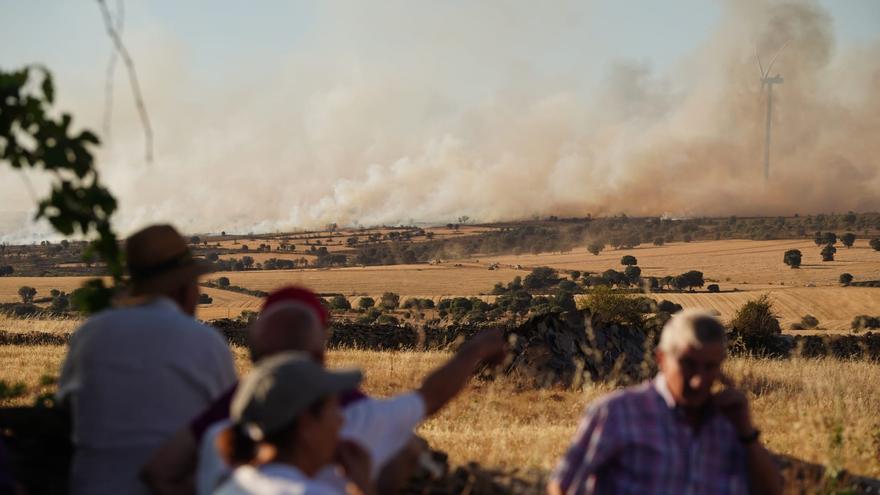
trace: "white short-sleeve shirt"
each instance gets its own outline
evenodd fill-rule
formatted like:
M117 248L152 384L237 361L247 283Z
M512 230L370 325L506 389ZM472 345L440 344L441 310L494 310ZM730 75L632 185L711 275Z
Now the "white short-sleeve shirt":
M231 477L214 492L217 495L345 495L345 490L340 490L319 480L313 479L306 476L294 466L277 463L271 463L256 468L251 466L241 466L234 471Z
M416 391L385 399L364 398L353 403L343 409L344 422L340 434L341 438L357 442L370 454L374 480L385 464L404 447L411 437L415 428L425 419L426 412L424 400ZM198 495L208 495L229 476L229 466L221 459L216 447L216 439L231 423L226 420L214 424L206 431L199 449L199 457L196 477ZM338 475L338 469L328 468L318 474L318 478L337 488L344 487L346 481Z

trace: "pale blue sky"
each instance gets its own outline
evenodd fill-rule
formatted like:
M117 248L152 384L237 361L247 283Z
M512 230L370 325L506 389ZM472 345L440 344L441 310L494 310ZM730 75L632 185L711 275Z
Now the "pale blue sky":
M315 50L317 54L327 47L328 40L319 36L334 14L346 10L342 3L307 1L286 2L278 1L240 2L159 0L125 2L127 33L147 30L171 35L187 48L195 77L215 82L251 71L270 70L277 62L277 55L293 51ZM629 59L648 63L655 69L662 70L705 40L718 21L722 11L719 3L711 0L641 1L609 1L583 2L584 7L572 16L573 33L564 33L554 50L543 50L530 62L561 66L581 63L584 52L590 54L592 63L601 66L618 59ZM0 31L0 63L13 66L28 63L44 63L63 75L96 71L95 80L100 80L99 69L104 66L109 46L95 2L89 0L71 1L49 0L3 0L0 4L4 19L4 29ZM821 0L821 4L832 14L838 43L858 42L875 37L880 29L880 2L873 0ZM393 57L395 45L406 39L391 33L369 32L369 43L388 51L356 51L365 40L364 31L350 34L335 32L337 39L332 41L356 53L364 63L384 57ZM473 3L462 0L453 2L406 2L417 7L417 15L431 16L457 9L466 9ZM554 10L554 2L546 2L536 13L534 22L541 23L541 11ZM395 9L394 3L376 2L387 10ZM502 12L506 2L492 2ZM542 37L554 34L537 31ZM116 1L107 0L112 9ZM328 4L338 7L326 10Z

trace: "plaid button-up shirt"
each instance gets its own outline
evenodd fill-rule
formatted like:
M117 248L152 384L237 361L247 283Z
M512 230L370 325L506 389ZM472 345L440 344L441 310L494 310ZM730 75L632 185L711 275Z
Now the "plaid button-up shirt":
M748 494L748 478L746 452L730 422L719 412L710 409L696 432L687 422L682 411L676 407L663 376L659 374L654 380L611 394L589 406L580 424L572 444L552 476L566 495L606 494Z

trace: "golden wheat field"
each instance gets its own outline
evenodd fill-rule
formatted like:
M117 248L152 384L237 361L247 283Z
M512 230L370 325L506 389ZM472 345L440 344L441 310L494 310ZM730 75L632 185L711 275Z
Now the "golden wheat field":
M732 358L726 364L727 370L749 395L756 421L769 448L777 452L868 476L880 478L880 364L829 359L760 360L749 358ZM576 428L578 418L587 403L614 387L606 384L589 386L585 391L553 390L521 390L505 378L491 382L472 382L466 391L437 416L427 421L418 431L435 447L448 452L453 463L476 461L486 466L548 473ZM329 352L329 366L362 368L366 374L365 391L376 396L387 396L416 388L425 375L451 355L444 352L382 352L351 350ZM4 364L0 378L8 383L23 382L27 388L27 394L0 405L27 404L40 394L54 391L53 381L65 352L63 346L0 346L0 359ZM235 352L239 371L244 373L250 368L246 351L236 347Z

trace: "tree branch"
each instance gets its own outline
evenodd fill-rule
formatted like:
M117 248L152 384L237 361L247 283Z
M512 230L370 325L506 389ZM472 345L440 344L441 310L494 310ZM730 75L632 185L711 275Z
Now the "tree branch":
M105 1L106 0L96 0L103 16L105 27L118 53L126 67L133 94L145 135L145 145L146 161L151 164L153 155L153 135L145 105L143 99L134 64L117 31L113 24L113 20Z

